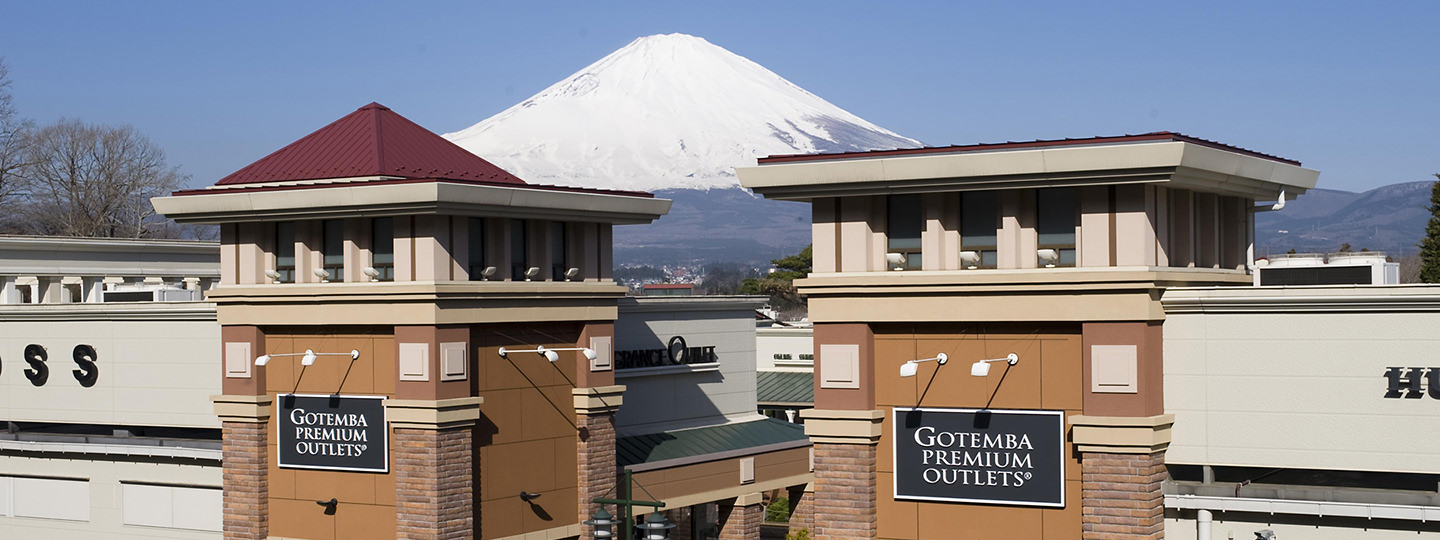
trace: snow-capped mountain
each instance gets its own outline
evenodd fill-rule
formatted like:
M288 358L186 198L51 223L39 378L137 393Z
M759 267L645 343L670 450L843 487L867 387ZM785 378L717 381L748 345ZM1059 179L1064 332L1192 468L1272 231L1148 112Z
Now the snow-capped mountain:
M858 117L801 88L761 66L696 36L673 34L642 37L528 99L466 129L443 136L531 183L637 190L730 188L738 185L732 168L754 164L757 157L780 154L866 150L921 146L919 142L897 134Z

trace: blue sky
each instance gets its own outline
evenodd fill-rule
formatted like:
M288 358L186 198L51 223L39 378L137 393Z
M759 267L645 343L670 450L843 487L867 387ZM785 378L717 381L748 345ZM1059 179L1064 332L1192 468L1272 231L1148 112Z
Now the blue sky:
M379 101L435 132L455 131L493 115L643 35L677 32L697 35L758 63L861 117L931 145L1085 136L1172 130L1291 158L1321 171L1321 187L1359 191L1391 183L1432 179L1440 161L1440 2L1209 2L915 3L881 2L332 2L89 2L5 1L0 53L9 63L20 114L44 123L64 117L135 126L167 150L170 161L192 176L191 185L206 185L370 101Z

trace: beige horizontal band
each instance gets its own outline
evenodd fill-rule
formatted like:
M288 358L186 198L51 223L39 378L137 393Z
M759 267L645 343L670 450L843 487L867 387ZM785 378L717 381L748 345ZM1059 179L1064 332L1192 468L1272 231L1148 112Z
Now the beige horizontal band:
M494 540L558 540L571 538L575 538L581 534L581 524L578 523L570 525L499 538Z
M626 388L624 385L615 385L600 387L578 388L571 390L575 409L578 414L595 415L615 412L623 403L623 394Z
M810 409L801 411L801 417L805 419L805 432L814 443L854 444L877 444L881 436L884 411L878 410L837 410Z
M1174 421L1174 415L1166 414L1147 417L1109 417L1077 415L1069 417L1072 441L1077 451L1083 452L1118 453L1127 454L1148 454L1165 450L1171 442L1171 432Z
M214 405L215 414L221 422L266 423L272 413L272 398L268 395L212 395L210 398Z
M748 506L760 504L763 502L763 498L762 494L758 492L754 492L738 496L735 500L734 506Z
M385 400L387 419L393 427L420 429L444 429L474 425L480 415L479 405L483 403L483 397L469 397L438 400L403 400L389 399Z
M749 494L766 492L773 490L782 489L812 482L814 477L810 472L777 479L761 480L751 484L737 485L707 492L668 497L664 497L665 509L683 508L697 504L722 501L729 499L738 499Z

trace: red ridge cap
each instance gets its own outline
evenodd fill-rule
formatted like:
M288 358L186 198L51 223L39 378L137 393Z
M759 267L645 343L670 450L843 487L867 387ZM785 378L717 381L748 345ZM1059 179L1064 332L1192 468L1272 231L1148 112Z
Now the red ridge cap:
M993 150L1093 145L1115 143L1145 142L1166 140L1178 142L1184 142L1297 166L1302 166L1299 161L1250 150L1235 146L1168 131L1116 136L1103 136L1025 141L1012 141L1001 143L984 143L903 149L824 153L776 155L758 158L757 164L800 162L900 156L956 153Z
M247 193L340 187L357 187L381 185L391 185L421 183L447 183L501 187L547 191L575 192L643 198L655 198L654 194L649 192L566 186L527 184L516 184L502 181L462 180L443 178L396 178L390 179L362 181L345 183L242 187L219 189L207 189L203 188L172 191L172 196L208 195L234 193Z

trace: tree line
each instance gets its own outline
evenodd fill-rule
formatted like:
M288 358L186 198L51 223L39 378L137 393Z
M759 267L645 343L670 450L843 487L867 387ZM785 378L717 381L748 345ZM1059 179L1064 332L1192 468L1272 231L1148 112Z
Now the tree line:
M174 191L188 179L178 168L167 164L164 151L132 126L113 126L87 123L76 119L61 119L44 126L20 115L14 101L8 65L0 57L0 233L85 237L145 238L170 237L210 237L212 230L179 226L155 214L149 199Z

